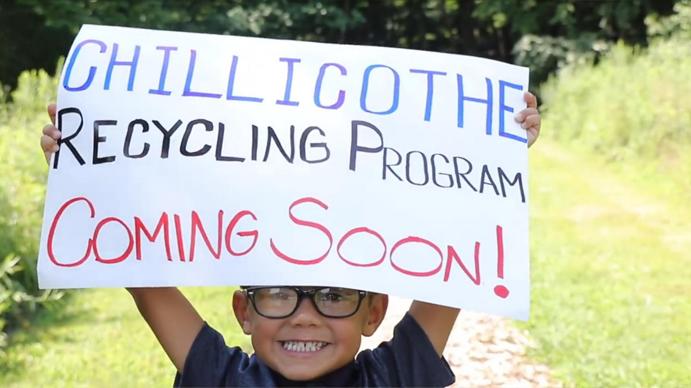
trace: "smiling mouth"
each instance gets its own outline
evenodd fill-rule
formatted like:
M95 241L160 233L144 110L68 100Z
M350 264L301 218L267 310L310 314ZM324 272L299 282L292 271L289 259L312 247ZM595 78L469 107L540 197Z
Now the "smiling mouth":
M284 350L294 352L315 352L320 350L329 344L327 342L315 341L281 341L281 345Z

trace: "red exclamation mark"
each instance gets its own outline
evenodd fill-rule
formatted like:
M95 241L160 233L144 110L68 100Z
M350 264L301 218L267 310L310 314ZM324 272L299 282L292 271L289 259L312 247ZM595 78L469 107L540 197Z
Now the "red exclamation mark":
M504 279L504 260L503 237L503 230L501 226L497 225L496 229L497 241L497 275L499 279ZM503 285L498 285L494 287L494 293L501 298L507 298L509 294L509 290Z

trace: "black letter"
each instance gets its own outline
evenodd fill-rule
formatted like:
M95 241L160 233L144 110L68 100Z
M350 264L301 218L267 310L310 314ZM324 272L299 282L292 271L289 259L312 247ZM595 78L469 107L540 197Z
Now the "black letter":
M138 124L142 126L142 133L148 132L149 128L148 122L142 119L135 119L129 123L125 141L123 149L123 153L126 157L131 158L142 158L148 154L149 147L149 143L144 142L143 151L139 154L132 154L130 149L134 126Z
M161 158L167 158L169 154L170 139L173 134L179 127L182 123L181 119L177 121L169 131L161 125L157 120L153 120L153 122L163 135L163 139L161 151Z
M400 182L402 179L390 166L398 166L402 162L402 158L399 152L392 148L384 147L383 163L382 174L382 179L385 180L386 178L386 172L387 168ZM388 152L390 151L394 152L398 159L395 164L391 164L387 163L388 157Z
M217 140L215 156L216 156L216 160L221 161L237 161L242 162L246 159L241 157L227 156L222 155L225 127L223 123L219 123L219 130Z
M524 192L521 173L516 173L512 181L508 180L508 176L504 172L501 167L498 167L499 176L500 180L500 184L503 196L506 197L506 194L504 182L508 181L509 185L512 186L518 182L519 187L521 195L521 201L525 203L525 194Z
M381 132L377 127L370 123L363 121L355 120L351 122L351 136L350 159L349 169L354 171L356 167L356 162L357 152L362 151L364 152L375 153L382 151L383 147L383 136ZM375 131L378 136L380 140L380 145L375 148L366 147L362 147L358 145L358 130L360 125L366 126Z
M57 122L59 130L64 133L63 123L63 116L68 113L77 113L80 118L79 126L75 132L69 136L63 137L57 141L58 145L64 144L68 147L79 163L79 164L84 166L85 162L74 146L72 145L71 140L78 135L82 128L83 124L83 117L80 110L75 107L61 109L57 114ZM61 147L55 154L53 168L56 169L58 165L58 161Z
M465 182L473 191L477 192L477 190L469 180L466 176L468 174L472 171L473 167L471 162L467 159L463 157L453 157L454 164L454 168L456 176L457 186L459 188L461 188L461 177ZM459 160L464 160L468 168L465 172L461 173L459 169L459 163L458 165Z
M483 194L485 185L491 185L496 195L499 195L499 192L492 178L488 168L487 165L483 165L481 179L482 179L480 185L479 192Z
M279 150L284 157L288 162L293 163L295 150L294 149L294 125L290 125L290 155L287 154L280 142L273 128L268 125L268 136L263 161L267 161L272 142L275 142Z
M330 155L330 150L325 142L317 143L311 143L309 144L311 148L323 148L325 151L325 156L321 159L312 160L308 160L306 156L306 148L305 146L309 135L312 131L317 130L321 136L325 136L325 133L318 127L314 126L310 126L302 133L300 141L300 158L304 161L308 163L318 163L323 162L329 159Z
M427 160L425 154L420 151L409 151L406 156L406 177L408 182L415 185L421 186L427 184L429 180ZM411 178L411 154L418 154L421 156L423 164L424 179L423 182L419 183L414 182Z
M448 166L449 161L447 157L442 154L437 153L432 155L431 160L432 172L432 176L433 182L436 186L444 188L449 188L453 186L453 179L451 175L446 173L437 173L437 168L435 161L435 157L439 156L439 157L443 158ZM446 176L449 180L449 185L441 185L437 180L438 175Z
M209 120L201 119L196 119L189 122L187 126L181 142L180 149L180 153L185 156L199 156L203 155L208 152L211 147L210 145L206 144L200 149L196 151L189 151L187 147L192 130L196 124L203 124L207 132L213 131L213 124Z
M256 125L252 125L252 143L251 156L251 160L256 161L257 159L258 136L258 128Z
M94 123L93 151L92 161L94 165L97 164L113 162L115 160L115 156L111 156L101 157L98 156L98 147L99 143L105 142L106 138L105 136L99 136L100 126L111 125L116 125L118 121L114 120L95 120Z

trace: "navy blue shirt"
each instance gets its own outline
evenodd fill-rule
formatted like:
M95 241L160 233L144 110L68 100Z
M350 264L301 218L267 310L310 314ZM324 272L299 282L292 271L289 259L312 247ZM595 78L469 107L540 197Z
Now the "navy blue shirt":
M221 334L205 324L196 338L187 357L182 374L176 374L174 386L354 386L368 387L391 386L449 386L456 380L446 361L438 356L430 341L422 329L410 315L406 314L396 326L392 340L381 344L376 349L361 351L353 362L328 374L311 381L290 381L272 370L262 361L254 355L249 356L238 347L227 347Z

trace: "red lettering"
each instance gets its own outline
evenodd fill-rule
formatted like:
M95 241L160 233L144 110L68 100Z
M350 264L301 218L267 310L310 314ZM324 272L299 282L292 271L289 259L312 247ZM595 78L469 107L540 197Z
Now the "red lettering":
M503 236L503 228L499 225L496 226L497 244L497 274L498 278L503 279L504 277L504 259ZM504 299L508 297L510 292L506 286L502 285L498 285L494 287L494 291L497 296Z
M194 261L197 230L201 233L203 239L209 251L215 259L220 259L223 230L223 211L219 209L217 224L217 248L214 250L199 217L198 213L196 211L192 211L191 217L190 248L190 253L189 262Z
M179 262L193 262L197 253L197 240L202 239L208 252L219 262L224 249L232 256L244 256L251 252L259 243L259 230L256 226L257 217L249 209L236 212L228 224L224 224L224 210L218 210L214 237L211 223L205 225L197 210L191 210L189 221L177 214L162 212L156 223L145 224L139 216L133 216L133 231L128 223L114 216L96 219L95 205L86 197L74 197L61 205L51 222L47 238L47 255L53 264L60 267L76 267L82 265L93 253L95 261L104 264L116 264L124 261L135 251L137 260L143 260L142 243L145 237L150 243L159 243L162 235L167 261L173 262L170 227L174 227ZM387 242L379 232L363 225L349 230L338 239L336 252L341 261L353 267L375 267L381 265L388 256L391 267L397 272L414 277L429 277L440 273L443 267L443 282L450 282L452 267L460 267L467 278L476 286L481 286L480 253L480 242L475 241L473 258L474 268L470 269L454 246L448 244L446 252L430 240L415 236L409 236L398 240L389 251ZM318 264L327 258L333 246L334 239L332 233L324 224L299 216L300 206L317 206L326 211L330 210L327 204L314 197L302 197L289 204L288 213L290 221L298 226L321 232L328 242L324 250L311 257L294 257L280 249L273 238L269 239L270 248L275 256L291 264L302 265ZM66 222L65 218L71 222L85 222L96 227L86 243L83 256L77 259L57 258L55 252L55 239L58 232L65 234L70 231L59 229L61 221ZM502 226L496 225L497 260L497 283L493 290L495 295L501 298L509 298L510 292L504 284L505 260ZM373 246L372 252L367 252L366 248L356 251L349 251L348 247L359 244L359 238L368 243L366 247ZM66 211L85 212L83 208L71 209L78 204L88 207L88 218L78 218L82 213L73 214ZM189 227L189 251L185 245L183 227ZM250 227L238 227L247 217L256 223ZM415 258L408 254L411 248L418 252L422 251L421 258ZM109 234L123 232L126 236L111 240ZM382 252L376 253L376 244L369 241L373 237L381 246ZM358 257L345 257L344 252L357 252ZM426 257L434 251L439 258L438 264L434 262L434 255ZM103 257L104 249L109 256L113 252L121 252L110 257ZM456 281L465 281L465 277L459 274ZM301 211L315 211L313 207L306 207ZM403 247L410 248L402 253L397 251ZM174 225L170 225L170 214L172 214ZM202 254L206 253L202 247Z
M84 254L81 258L71 261L55 257L55 238L61 221L67 210L73 205L83 201L89 208L89 218L94 219L96 215L95 205L86 197L75 197L65 202L58 210L51 223L48 233L46 246L48 257L53 264L62 267L75 267L84 263L93 253L96 261L105 264L113 264L125 261L134 250L136 255L136 260L142 260L143 256L142 242L146 239L153 243L163 236L167 261L172 261L169 213L162 212L154 228L149 228L139 216L133 216L133 230L122 219L115 217L108 217L98 220L94 229L87 242ZM184 227L182 216L173 213L173 218L179 261L186 262L186 252L190 253L188 261L193 262L196 255L197 239L202 238L209 252L215 259L220 260L225 236L225 247L232 256L242 256L251 252L258 243L259 233L258 228L237 231L239 223L247 216L257 222L255 214L248 210L244 210L237 212L228 225L224 233L223 210L218 210L217 223L217 235L213 243L206 228L197 211L192 210L189 218L190 236L190 246L187 252L183 235ZM119 224L126 234L127 244L122 244L122 253L114 257L104 257L102 253L106 240L112 247L112 242L106 237L113 228L105 228L110 224ZM331 244L331 236L327 229L320 224L299 219L291 213L291 219L297 224L316 228L325 232ZM249 246L241 250L233 247L233 233L241 238L250 237ZM322 202L308 198L304 198L293 203L293 207L305 202L312 202L326 208ZM99 250L99 237L104 237L101 242ZM275 252L281 252L274 246Z
M359 228L354 228L347 232L339 241L337 245L337 252L339 257L345 262L353 266L364 267L369 267L378 265L383 262L387 252L387 248L386 243L381 235L377 232L368 228L364 227L357 227ZM351 261L347 259L342 255L341 251L341 247L348 238L353 235L359 233L367 233L372 235L378 239L381 243L383 247L383 251L381 257L370 263L359 263Z
M225 242L227 251L231 254L235 256L242 256L250 252L255 246L258 240L259 231L255 229L250 231L241 231L237 233L238 236L245 237L251 236L253 239L251 244L246 250L239 252L234 251L231 244L231 238L234 230L237 224L242 218L246 216L250 216L253 220L257 220L256 216L250 211L246 210L238 212L230 222L225 234Z
M410 236L405 238L398 241L392 248L390 255L390 261L393 268L402 273L413 276L418 277L424 277L433 275L437 273L441 269L443 262L443 256L440 248L430 241L419 237L414 236ZM396 250L397 249L404 244L408 244L409 243L421 243L427 245L432 248L438 253L440 260L439 265L435 268L429 271L424 271L418 272L405 269L399 266L394 262L393 257Z
M270 245L274 254L284 260L294 264L305 265L310 265L319 263L328 255L333 243L333 238L331 232L324 226L318 223L299 219L293 215L293 208L302 203L313 203L325 210L329 209L327 205L315 198L309 197L303 197L293 202L289 208L289 217L295 224L314 228L325 234L329 241L329 246L323 255L313 259L299 259L289 256L278 249L271 238L270 241Z
M100 221L97 225L94 231L93 238L93 248L96 261L101 262L105 264L114 264L122 261L128 257L132 250L134 245L133 240L133 236L130 230L125 223L121 220L115 217L107 217ZM110 259L103 258L100 254L98 248L98 236L101 230L104 226L111 222L115 222L120 224L124 229L127 233L129 241L127 247L121 255L117 257Z
M54 235L60 218L66 209L73 204L80 201L84 201L88 205L90 213L90 218L94 218L95 214L95 210L93 205L86 197L75 197L64 203L59 209L51 223L47 240L47 250L48 256L52 263L58 266L65 267L73 267L81 265L86 260L90 254L92 246L92 239L88 239L86 251L83 257L71 263L64 263L58 260L55 256L53 248Z
M164 212L159 219L153 234L148 231L140 218L136 216L134 218L135 226L136 259L140 261L142 257L141 242L141 233L143 232L150 242L154 242L163 227L165 232L163 232L166 254L167 260L172 262L170 246L169 225L168 214Z
M184 243L182 233L182 229L180 220L180 216L176 214L174 214L174 221L176 234L176 238L178 249L179 257L180 261L185 261Z
M443 280L446 282L448 281L450 274L452 259L459 264L464 273L469 277L474 284L479 285L481 281L480 274L479 255L480 243L476 241L475 246L474 258L475 272L475 276L471 275L471 274L461 259L457 252L453 246L449 245L447 251L447 261Z

